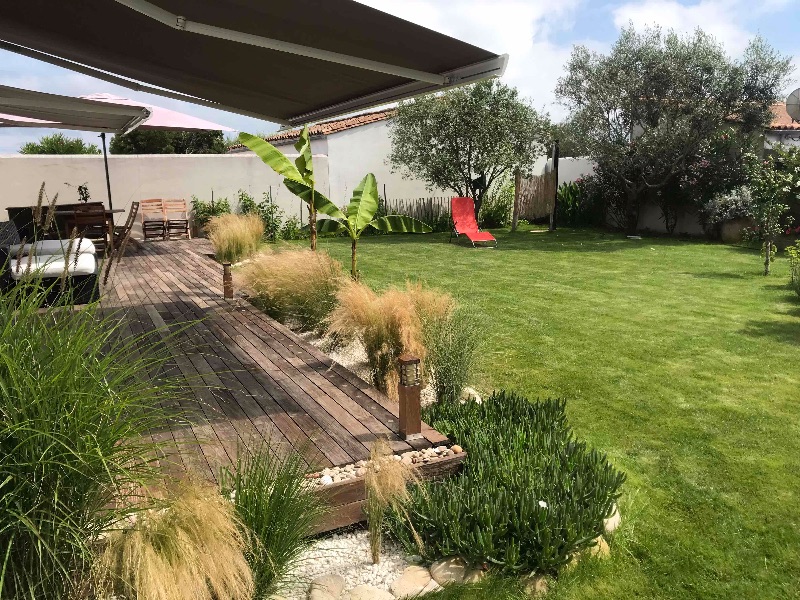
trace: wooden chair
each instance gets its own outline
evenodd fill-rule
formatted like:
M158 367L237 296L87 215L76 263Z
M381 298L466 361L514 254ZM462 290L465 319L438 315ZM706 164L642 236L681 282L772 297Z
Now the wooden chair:
M124 225L120 226L115 226L113 232L113 246L115 250L120 249L124 240L125 240L132 228L139 210L140 204L139 202L132 202L128 216Z
M165 238L170 239L174 236L184 238L191 239L191 235L189 227L189 221L187 204L185 199L165 199L163 202L163 208L165 224Z
M143 199L138 207L141 214L142 229L145 240L149 239L158 238L162 239L165 237L166 227L165 217L163 203L163 199Z
M98 207L93 206L88 209L76 210L72 215L67 218L67 229L71 232L77 229L77 236L91 240L94 244L98 252L105 255L109 249L111 244L113 229L113 225L107 217L105 209L102 206Z

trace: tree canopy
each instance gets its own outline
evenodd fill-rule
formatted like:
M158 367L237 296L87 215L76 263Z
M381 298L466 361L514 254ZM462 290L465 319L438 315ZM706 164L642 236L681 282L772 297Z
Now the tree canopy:
M692 35L682 36L672 31L665 33L657 26L637 33L632 24L625 28L608 54L594 53L582 46L575 47L569 60L567 74L559 80L555 93L572 111L572 121L590 157L616 178L624 192L627 229L636 229L640 203L647 194L662 188L682 174L725 125L735 122L742 133L759 133L771 118L770 105L777 100L791 71L790 59L780 56L762 38L755 38L748 45L741 59L732 60L712 37L698 29Z
M23 145L19 151L22 154L37 155L98 154L101 152L97 145L87 143L82 139L77 137L73 138L66 137L63 133L59 132L41 137L37 142L29 142Z
M226 145L223 133L219 131L207 131L203 130L191 131L174 131L138 128L124 135L115 135L110 144L110 153L115 154L219 154L226 152Z
M454 190L458 195L474 197L477 212L487 189L516 167L526 168L536 157L544 152L543 142L546 138L550 123L519 97L518 90L494 79L434 95L428 95L412 101L401 102L390 125L391 148L390 161L393 169L426 181L428 186Z

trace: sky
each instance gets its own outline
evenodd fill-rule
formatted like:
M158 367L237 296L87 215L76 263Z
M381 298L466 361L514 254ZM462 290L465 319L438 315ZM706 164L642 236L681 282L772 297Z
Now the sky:
M522 94L538 109L547 112L557 120L565 117L565 109L555 101L553 90L574 45L582 45L599 52L606 52L616 39L621 28L632 22L637 28L657 24L666 28L689 33L699 26L720 41L732 57L739 57L752 36L760 35L782 54L792 57L796 68L786 93L800 86L800 0L423 0L359 0L364 4L498 53L508 53L510 58L504 81L519 88ZM104 92L135 99L184 112L242 131L264 133L276 130L276 124L209 108L133 91L64 69L0 50L0 84L73 96ZM53 131L34 129L0 129L0 154L16 153L21 145ZM66 132L99 144L97 133Z

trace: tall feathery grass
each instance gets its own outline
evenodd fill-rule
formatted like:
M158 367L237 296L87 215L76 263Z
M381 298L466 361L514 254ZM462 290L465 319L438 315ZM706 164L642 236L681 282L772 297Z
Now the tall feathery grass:
M425 359L426 351L424 341L423 322L444 318L452 311L455 304L453 298L448 294L423 288L421 284L407 283L406 289L390 288L379 295L362 283L352 281L342 286L337 296L338 304L331 314L329 320L329 331L342 339L358 339L364 345L368 358L373 384L382 391L392 394L397 378L396 363L399 356L406 353Z
M323 332L326 326L326 320L336 303L337 292L345 280L341 264L324 252L313 252L309 250L264 251L239 270L237 276L241 286L254 294L254 303L276 320L295 326L301 330Z
M211 218L206 227L207 235L214 248L216 259L223 263L235 263L256 253L262 240L264 232L264 223L257 214L252 213L247 215L231 214L224 214Z
M79 310L44 307L45 286L35 284L21 285L0 295L0 491L0 597L7 598L68 599L77 596L87 580L94 556L94 544L106 529L140 508L138 492L161 477L150 460L157 451L149 432L165 425L168 416L161 405L179 392L169 382L152 380L148 374L159 371L164 355L151 350L151 337L126 338L118 318L103 315L95 304Z
M105 594L132 600L250 600L253 596L253 577L245 554L249 541L237 518L233 504L219 494L217 489L203 484L189 483L178 486L177 492L164 507L141 514L132 527L112 532L104 541L104 549L94 569L97 589Z
M379 564L384 528L387 515L390 510L397 514L406 514L406 508L412 498L409 488L409 484L418 484L420 479L413 467L395 459L387 440L379 439L373 443L370 454L370 460L367 464L365 480L366 498L365 511L367 515L371 557L374 564ZM408 525L410 530L415 531L409 520ZM422 547L422 539L418 543Z
M310 488L305 477L306 467L299 453L292 452L285 457L279 457L268 448L251 453L241 449L234 470L223 469L220 479L223 493L231 496L239 519L253 539L253 544L246 556L254 575L254 600L262 600L271 597L287 583L286 574L312 542L310 537L326 510L320 496Z

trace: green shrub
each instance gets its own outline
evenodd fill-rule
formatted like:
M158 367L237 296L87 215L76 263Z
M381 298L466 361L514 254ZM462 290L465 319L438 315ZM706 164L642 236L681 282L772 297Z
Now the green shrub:
M153 378L162 368L162 355L154 351L150 336L127 338L118 317L103 316L94 304L78 310L43 308L43 296L18 288L0 296L0 472L0 598L60 599L77 597L77 589L85 582L96 554L94 545L101 533L130 513L147 507L147 502L134 493L162 478L149 461L158 453L149 433L165 427L167 416L162 406L173 403L178 392L173 384Z
M212 217L218 216L231 213L231 208L227 198L218 199L212 202L208 202L200 199L193 195L191 201L193 220L196 226L202 231L208 223Z
M577 227L605 226L605 209L596 189L597 185L597 178L587 178L561 184L558 189L557 223L562 226Z
M487 194L480 208L479 215L479 222L481 227L486 228L495 228L506 227L511 221L514 202L515 189L513 179L510 179L501 185L493 186L494 189Z
M477 319L470 313L461 308L457 308L443 318L427 320L423 325L424 344L427 350L425 366L430 374L435 395L438 401L452 402L458 400L468 382L470 372L477 358L480 339L480 333Z
M305 239L308 235L308 230L304 229L299 219L294 216L289 216L284 222L280 231L280 237L285 240L294 240Z
M551 399L533 402L513 393L499 392L480 403L439 402L426 409L425 420L469 452L461 475L416 488L408 513L411 523L424 542L424 556L428 561L457 554L474 566L487 564L503 574L555 574L577 553L593 544L592 540L603 533L603 519L610 516L625 476L610 465L605 456L575 438L567 422L564 401ZM391 522L392 530L409 552L418 552L413 535L403 518L395 517Z
M284 214L282 210L274 203L272 196L271 191L264 192L262 201L257 203L251 195L243 190L239 190L238 194L239 204L239 212L244 215L251 214L257 214L261 219L264 225L264 238L270 241L276 241L281 238L281 231Z
M229 495L233 500L238 517L255 542L246 556L254 576L255 592L252 598L259 600L269 598L280 590L288 572L311 542L311 535L325 510L321 496L307 486L305 476L306 466L298 452L291 452L284 458L279 458L268 448L251 453L243 450L239 452L235 470L223 469L220 479L223 494Z
M794 246L790 246L786 248L786 252L789 258L790 266L790 282L796 293L800 296L800 241L797 241Z

